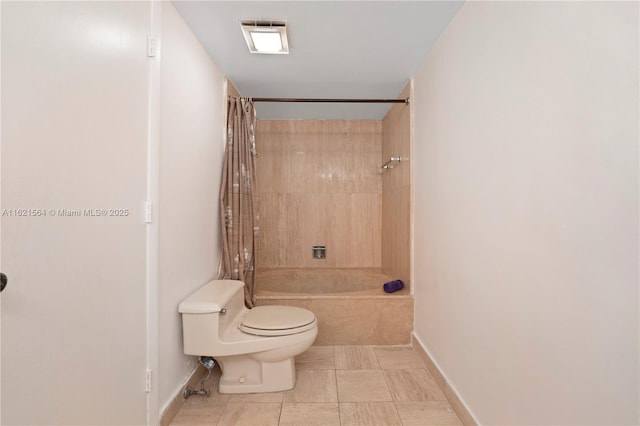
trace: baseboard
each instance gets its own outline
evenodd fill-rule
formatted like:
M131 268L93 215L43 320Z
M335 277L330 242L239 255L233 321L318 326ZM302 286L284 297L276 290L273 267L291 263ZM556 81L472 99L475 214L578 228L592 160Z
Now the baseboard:
M412 332L412 345L414 349L423 361L434 378L437 384L449 401L452 407L462 422L466 426L477 426L477 423L465 405L458 396L454 389L453 389L421 343Z
M187 386L193 389L195 389L203 376L207 370L202 365L198 365L186 383L182 386L161 415L160 426L168 426L175 417L186 400L183 397L184 390Z

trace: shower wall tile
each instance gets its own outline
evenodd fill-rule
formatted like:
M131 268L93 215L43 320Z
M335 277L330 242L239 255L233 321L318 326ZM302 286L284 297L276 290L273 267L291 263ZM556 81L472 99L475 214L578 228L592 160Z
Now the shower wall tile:
M382 181L379 166L382 149L382 122L366 120L349 121L343 120L259 120L257 127L257 177L259 194L260 228L258 243L257 263L259 267L381 267ZM327 257L324 261L311 258L312 245L327 245Z
M257 168L259 192L292 193L329 193L382 192L382 180L378 169L381 153L382 126L380 121L363 120L355 121L333 120L259 120L257 126L258 164Z
M411 259L411 143L411 110L409 106L402 104L396 104L389 111L383 121L382 157L385 162L391 157L402 157L402 162L394 163L394 168L385 170L382 179L382 270L395 279L401 279L410 287ZM409 82L399 97L402 98L411 97L411 88Z
M380 267L381 259L381 210L382 198L380 194L359 193L355 194L342 193L292 194L264 194L260 194L260 231L258 239L257 262L260 267ZM314 245L327 245L327 256L325 260L312 259L311 250Z
M227 87L227 92L228 96L233 97L240 97L240 94L232 82L229 78L225 78L225 83Z
M279 199L280 214L287 219L284 231L287 236L285 247L280 248L284 254L281 266L310 267L343 266L345 251L340 243L348 231L348 224L345 224L345 219L350 213L349 194L282 194ZM325 260L312 259L312 245L327 245L327 256Z
M411 119L410 106L403 104L394 104L385 117L383 121L383 133L382 156L385 162L391 157L402 157L401 163L393 163L394 168L384 172L383 177L383 184L390 188L397 188L410 185L411 171ZM410 97L410 82L404 89L398 98L403 98Z
M281 263L280 247L284 246L283 238L287 235L283 232L283 227L284 220L280 219L278 206L279 200L278 194L266 193L259 194L259 231L256 244L256 261L258 265L275 265Z
M372 266L381 266L381 247L382 243L381 234L382 223L381 220L382 194L356 193L350 195L351 213L349 216L351 220L347 225L348 227L342 237L341 246L346 246L347 250L344 256L349 262L348 266L363 265L369 259L373 260Z
M382 247L383 271L388 275L395 279L400 279L404 281L406 285L410 285L411 256L410 233L410 222L411 218L410 211L410 187L407 186L391 190L384 194L382 206L382 218L384 225L382 233Z

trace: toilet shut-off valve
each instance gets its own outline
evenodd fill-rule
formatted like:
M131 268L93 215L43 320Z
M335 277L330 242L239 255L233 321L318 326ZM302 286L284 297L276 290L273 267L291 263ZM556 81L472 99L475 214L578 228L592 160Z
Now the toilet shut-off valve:
M183 393L183 398L186 399L193 395L206 395L208 398L210 395L210 389L205 389L204 385L210 379L212 369L214 368L216 364L212 357L205 357L204 360L199 358L199 363L207 369L208 371L207 377L201 381L201 386L199 390L191 389L188 385L185 389Z

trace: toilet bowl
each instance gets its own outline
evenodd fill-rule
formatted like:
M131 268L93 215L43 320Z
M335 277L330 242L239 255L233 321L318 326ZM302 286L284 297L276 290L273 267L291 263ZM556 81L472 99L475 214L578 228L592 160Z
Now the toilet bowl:
M317 336L317 319L313 313L305 309L288 306L266 306L247 309L244 305L244 283L236 280L213 280L196 291L179 304L179 311L182 316L184 354L213 357L220 364L222 372L219 385L219 393L249 393L281 391L291 389L295 386L295 357L309 348Z

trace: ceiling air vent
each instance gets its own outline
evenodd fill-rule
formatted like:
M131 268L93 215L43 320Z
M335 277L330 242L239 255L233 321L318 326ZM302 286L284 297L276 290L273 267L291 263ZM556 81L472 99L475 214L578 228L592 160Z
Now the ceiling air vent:
M249 49L252 53L273 54L289 54L286 26L286 21L256 20L241 20L241 25L244 36Z

